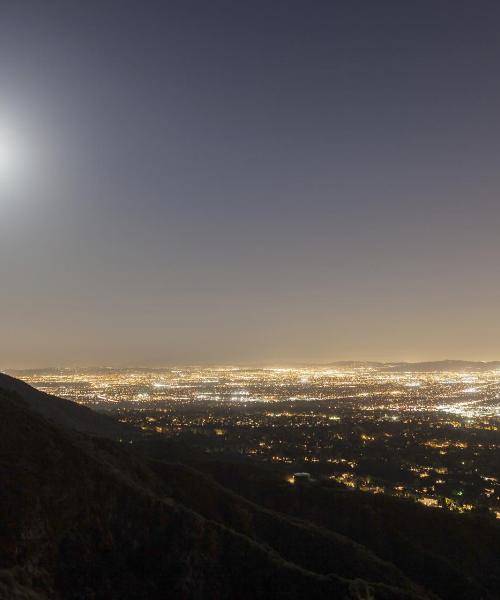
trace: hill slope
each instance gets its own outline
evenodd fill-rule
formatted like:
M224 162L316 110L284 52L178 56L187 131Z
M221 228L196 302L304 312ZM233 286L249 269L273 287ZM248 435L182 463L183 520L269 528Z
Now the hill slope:
M245 461L226 461L186 452L178 452L179 459L210 475L221 484L221 489L234 491L238 496L247 498L256 505L316 525L318 529L342 534L396 567L407 576L445 600L498 600L500 596L500 523L486 516L467 514L461 515L425 507L415 503L382 495L373 495L346 489L331 484L291 486L285 481L283 473L272 467ZM226 518L221 512L224 506L220 495L214 492L212 500L198 497L198 478L183 473L183 484L177 488L185 494L185 502L198 502L199 509L215 519ZM171 455L177 449L171 444L160 439L138 443L143 452L158 459Z
M131 428L106 415L101 414L79 404L40 391L20 380L0 372L0 389L18 394L31 409L57 424L63 427L90 434L116 438L133 435Z

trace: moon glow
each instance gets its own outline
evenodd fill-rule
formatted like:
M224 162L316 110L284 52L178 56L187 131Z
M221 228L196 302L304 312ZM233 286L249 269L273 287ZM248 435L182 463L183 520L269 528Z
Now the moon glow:
M19 166L19 160L17 144L14 141L11 136L0 129L0 181L4 181L8 180L13 176L14 176Z

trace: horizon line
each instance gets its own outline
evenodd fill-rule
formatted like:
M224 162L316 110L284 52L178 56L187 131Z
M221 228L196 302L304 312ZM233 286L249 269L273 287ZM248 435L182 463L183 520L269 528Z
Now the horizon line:
M487 365L496 363L500 363L500 359L453 359L445 358L443 359L403 360L349 359L342 359L327 361L301 361L237 362L233 363L227 362L192 362L157 364L123 364L119 365L105 364L55 365L15 367L1 367L0 372L44 371L55 370L96 370L100 369L109 370L129 370L133 369L144 370L157 370L181 368L221 368L253 368L258 369L320 367L326 367L334 365L351 365L355 364L364 365L416 365L430 363L440 364L447 363L463 363Z

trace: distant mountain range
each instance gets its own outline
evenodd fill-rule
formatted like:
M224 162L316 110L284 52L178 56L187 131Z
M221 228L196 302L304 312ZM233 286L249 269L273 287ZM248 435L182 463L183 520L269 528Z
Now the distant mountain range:
M266 599L413 600L493 600L500 597L500 527L482 517L454 515L391 499L319 486L294 487L252 466L220 462L197 456L189 464L180 464L163 437L133 439L127 434L137 434L116 421L73 403L39 392L18 380L0 374L0 600L226 600Z
M389 372L449 372L474 371L478 372L500 369L500 361L491 361L487 362L479 361L451 360L442 360L440 361L412 362L385 362L363 361L339 361L327 364L328 366L340 368L372 368Z
M460 372L500 370L500 361L483 361L449 360L413 362L354 361L344 360L327 363L314 364L308 363L292 365L298 368L307 367L348 369L363 368L371 368L387 372L440 372L451 371ZM165 372L170 368L126 367L122 368L116 367L87 367L76 369L48 368L40 369L19 369L10 371L13 375L20 377L37 374L41 376L64 371L77 371L81 373L97 373L137 371L152 372ZM266 367L249 367L242 366L241 368L257 369ZM194 364L185 368L197 368Z

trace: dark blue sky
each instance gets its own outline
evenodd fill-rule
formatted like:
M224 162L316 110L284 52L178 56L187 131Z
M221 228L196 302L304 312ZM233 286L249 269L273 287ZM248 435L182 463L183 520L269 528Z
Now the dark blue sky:
M212 1L0 1L0 149L17 146L17 167L0 178L0 324L3 338L0 367L60 364L164 364L188 362L275 362L347 359L500 358L500 185L500 6L494 1Z

